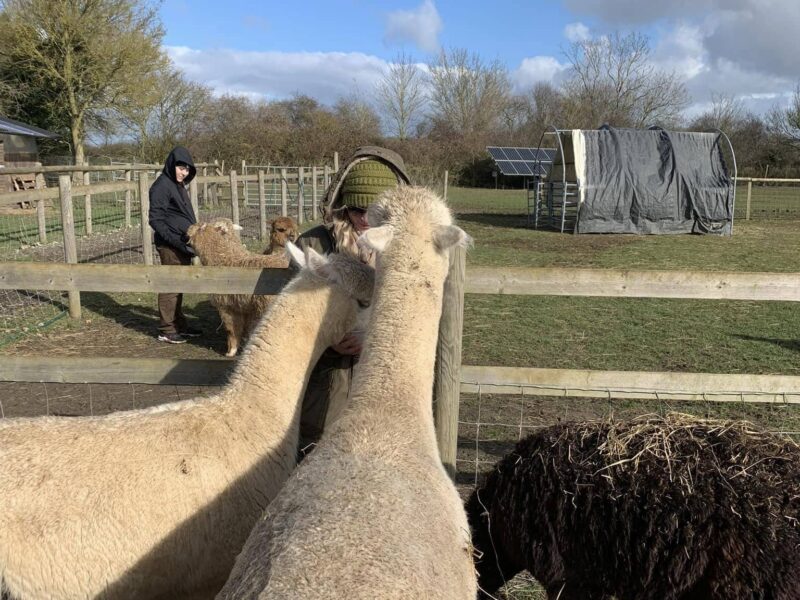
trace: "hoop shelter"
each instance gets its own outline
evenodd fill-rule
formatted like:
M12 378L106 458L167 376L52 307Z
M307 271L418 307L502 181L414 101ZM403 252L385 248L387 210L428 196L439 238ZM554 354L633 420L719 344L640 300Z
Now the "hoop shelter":
M546 222L563 230L574 223L574 233L627 233L650 234L705 233L731 235L735 195L735 159L727 136L723 133L677 132L654 128L646 130L620 129L604 126L597 130L552 130L545 133L557 136L559 151L546 178L542 183L536 207L536 223ZM734 176L730 175L722 150L722 144L729 148L733 160Z

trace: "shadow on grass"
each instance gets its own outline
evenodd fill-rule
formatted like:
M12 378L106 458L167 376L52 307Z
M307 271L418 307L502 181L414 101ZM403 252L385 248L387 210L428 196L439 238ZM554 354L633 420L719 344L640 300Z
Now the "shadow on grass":
M736 338L748 341L763 342L769 343L794 352L800 352L800 339L784 339L753 336L734 334Z
M158 335L159 314L153 297L153 304L149 306L134 302L120 302L110 294L95 292L87 292L82 294L82 303L85 308L113 321L127 329L148 336ZM198 337L187 338L187 343L206 348L210 340L224 355L224 349L226 345L224 333L218 326L219 318L217 311L208 300L201 301L190 307L186 307L184 295L184 311L188 327L202 331L202 335Z

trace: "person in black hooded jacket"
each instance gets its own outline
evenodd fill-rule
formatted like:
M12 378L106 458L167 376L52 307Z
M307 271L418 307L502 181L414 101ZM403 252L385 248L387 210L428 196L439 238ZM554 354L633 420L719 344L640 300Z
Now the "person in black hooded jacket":
M155 232L154 240L162 265L190 265L195 252L187 244L188 240L187 229L197 221L186 187L197 173L190 152L186 148L179 146L172 150L167 158L162 172L150 188L149 193L150 204L149 223ZM160 319L158 340L170 343L186 343L186 337L200 335L200 331L189 328L182 310L182 293L158 293L158 305Z

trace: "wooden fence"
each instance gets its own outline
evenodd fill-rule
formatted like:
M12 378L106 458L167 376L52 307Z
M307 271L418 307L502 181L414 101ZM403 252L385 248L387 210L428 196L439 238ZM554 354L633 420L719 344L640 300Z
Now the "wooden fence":
M461 365L461 343L464 293L491 294L559 295L678 298L800 302L800 273L768 273L612 270L547 268L471 268L466 272L464 253L461 249L453 254L445 295L438 350L434 412L442 460L452 474L455 468L459 394L484 388L497 393L636 398L800 403L800 377L740 374L662 373L493 367ZM158 267L134 265L11 263L0 263L0 289L65 290L76 296L83 291L112 292L159 292L179 290L192 293L277 293L289 278L285 270L214 267ZM0 381L83 383L136 383L190 385L223 384L232 366L232 360L179 360L89 357L4 357L0 364Z
M153 165L141 165L134 168L112 166L92 167L92 170L124 171L124 181L89 184L87 171L83 172L83 185L74 185L75 179L69 175L60 174L58 187L54 187L0 194L0 207L35 205L40 243L47 243L46 202L60 200L65 247L75 244L74 221L64 221L65 216L72 214L72 204L75 198L83 197L84 229L87 235L92 234L92 197L109 193L124 192L124 227L130 227L134 195L137 195L141 219L141 235L145 264L153 265L152 232L148 224L150 173L153 169ZM214 174L207 175L207 165L201 165L202 174L195 177L190 184L189 193L195 214L199 215L199 189L203 190L203 199L206 204L219 205L220 187L229 188L230 216L234 223L240 224L240 191L245 182L258 184L259 230L261 242L267 242L269 233L269 222L267 218L267 182L279 181L281 189L280 210L281 216L289 216L289 183L297 184L296 211L292 216L301 224L305 221L306 209L310 209L312 220L320 213L318 183L322 182L321 190L327 188L331 178L330 167L298 167L293 169L283 168L277 173L265 173L262 169L253 175L243 176L232 169L226 176L219 165L213 165ZM77 171L86 167L38 167L47 172ZM311 177L310 195L304 191L304 182ZM0 174L14 174L20 168L0 170Z
M734 180L736 184L743 183L747 183L747 190L745 200L745 220L751 220L751 214L753 191L753 183L759 183L767 185L774 184L800 184L800 179L766 178L758 178L738 177Z

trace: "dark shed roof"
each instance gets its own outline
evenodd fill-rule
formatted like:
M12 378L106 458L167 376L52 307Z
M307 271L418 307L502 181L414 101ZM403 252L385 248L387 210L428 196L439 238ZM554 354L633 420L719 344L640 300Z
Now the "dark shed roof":
M61 136L49 131L0 116L0 134L4 134L28 136L43 138L55 139Z

